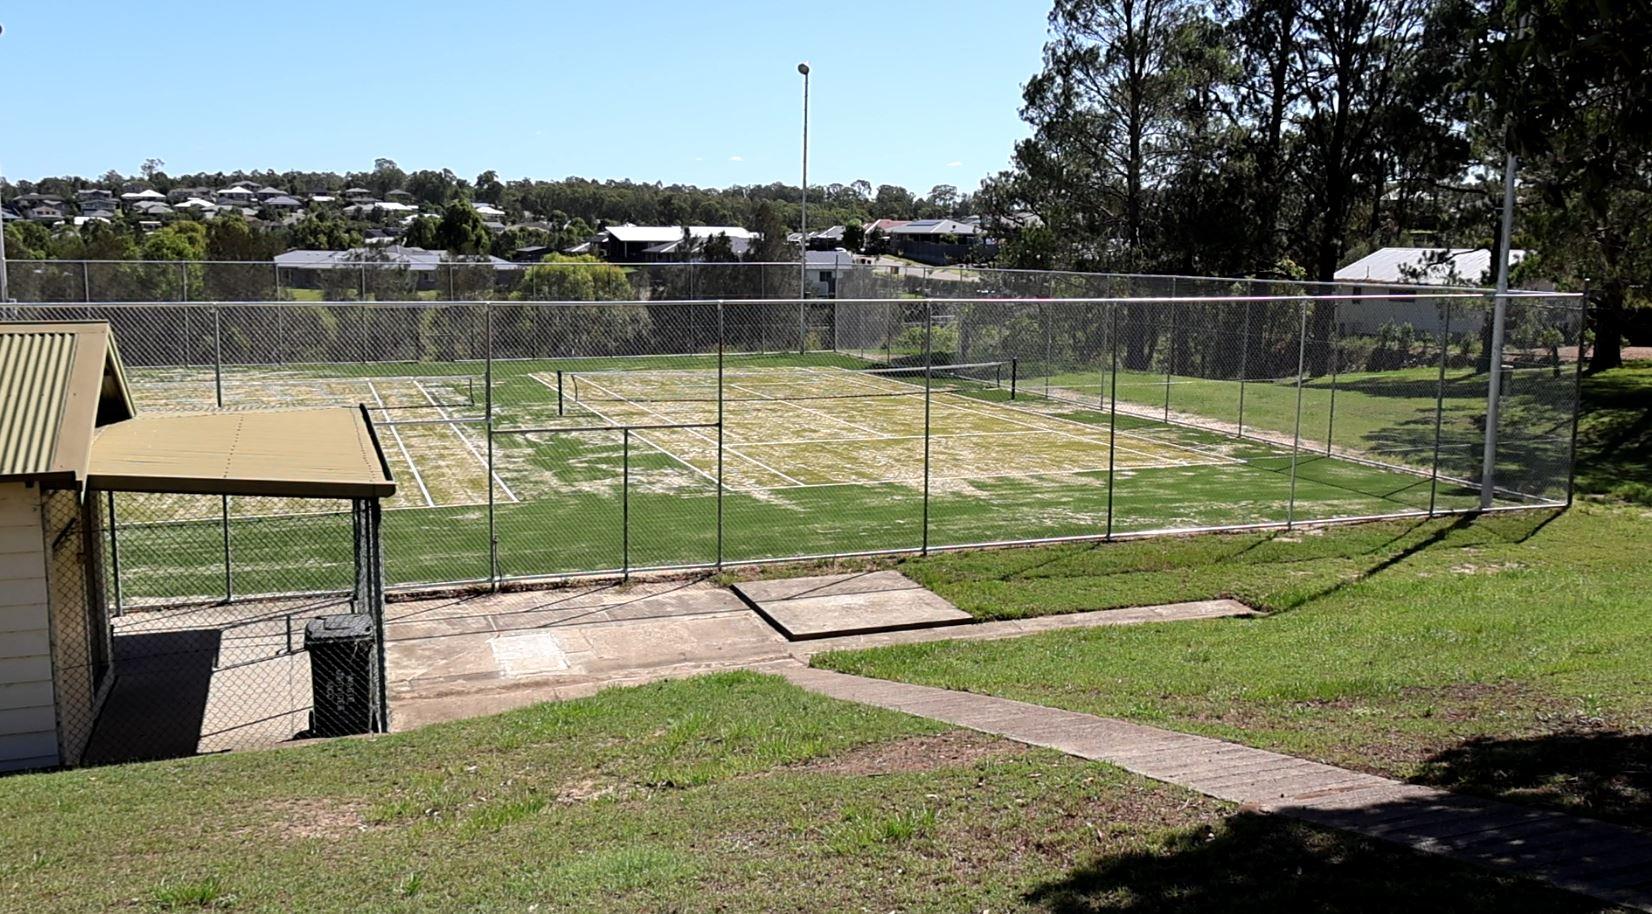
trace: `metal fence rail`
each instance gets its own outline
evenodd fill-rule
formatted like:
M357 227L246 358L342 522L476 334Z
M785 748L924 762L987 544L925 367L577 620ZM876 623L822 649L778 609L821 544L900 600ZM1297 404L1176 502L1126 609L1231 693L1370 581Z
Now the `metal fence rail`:
M1582 307L1574 295L1509 294L1494 479L1483 477L1490 293L1387 288L1373 293L1225 280L969 271L897 292L872 270L857 280L880 294L816 300L794 296L697 299L435 301L30 303L9 306L11 318L111 320L142 409L254 409L360 403L372 410L401 489L383 515L387 585L398 588L684 568L855 554L895 554L996 544L1118 538L1197 530L1269 529L1384 517L1422 517L1478 511L1483 488L1499 511L1568 503L1576 410ZM342 590L350 560L327 543L348 542L349 505L122 494L105 505L113 589L124 612L171 601ZM696 270L696 289L762 274L736 266L721 276ZM614 292L657 287L653 275Z

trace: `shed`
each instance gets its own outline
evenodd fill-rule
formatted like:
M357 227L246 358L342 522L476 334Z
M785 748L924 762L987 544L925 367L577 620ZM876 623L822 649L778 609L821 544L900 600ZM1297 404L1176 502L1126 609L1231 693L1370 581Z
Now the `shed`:
M105 537L102 492L175 493L349 499L356 505L356 583L352 604L382 622L378 501L396 490L370 419L363 407L232 413L137 414L110 326L104 321L0 323L0 771L81 764L102 721L123 669L104 582L111 537ZM381 692L374 719L379 729L387 724Z

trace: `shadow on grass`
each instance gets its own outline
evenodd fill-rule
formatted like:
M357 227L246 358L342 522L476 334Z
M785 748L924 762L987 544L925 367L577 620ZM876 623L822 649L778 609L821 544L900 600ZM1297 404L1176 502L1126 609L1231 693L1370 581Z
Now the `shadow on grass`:
M1441 752L1426 761L1414 781L1428 785L1500 797L1507 800L1544 806L1580 815L1642 827L1652 826L1652 734L1575 730L1524 738L1476 738Z
M1158 853L1135 853L1103 859L1028 892L1027 901L1055 914L1090 912L1268 914L1284 911L1357 912L1423 911L1486 912L1576 912L1600 910L1600 903L1462 864L1259 813L1239 813L1211 830L1202 826L1179 833Z

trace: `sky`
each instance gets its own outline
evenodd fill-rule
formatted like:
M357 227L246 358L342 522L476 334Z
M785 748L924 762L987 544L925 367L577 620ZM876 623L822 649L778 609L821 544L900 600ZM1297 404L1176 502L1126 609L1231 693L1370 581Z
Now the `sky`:
M1021 87L1037 70L1046 33L1045 0L835 0L829 3L500 0L287 0L260 3L217 0L33 0L0 8L0 80L10 88L0 106L0 166L9 179L136 172L146 157L161 158L168 173L245 169L366 170L382 155L408 170L449 168L467 180L492 167L505 179L579 176L715 186L799 181L803 83L795 64L810 61L810 185L854 181L898 184L921 194L943 182L968 192L1002 167L1026 129L1018 117Z

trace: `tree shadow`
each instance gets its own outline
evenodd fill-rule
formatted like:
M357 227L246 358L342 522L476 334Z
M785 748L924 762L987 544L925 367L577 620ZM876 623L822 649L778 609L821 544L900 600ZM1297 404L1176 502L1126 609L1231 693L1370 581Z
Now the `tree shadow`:
M1301 911L1336 912L1446 911L1461 912L1581 912L1601 909L1598 902L1464 864L1267 814L1242 812L1213 827L1200 826L1174 834L1162 850L1105 857L1027 892L1026 901L1055 914L1114 912L1184 914Z
M1413 781L1427 785L1494 796L1510 801L1543 806L1593 818L1644 827L1652 826L1652 734L1588 730L1570 730L1524 738L1475 738L1428 758Z

